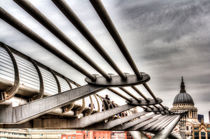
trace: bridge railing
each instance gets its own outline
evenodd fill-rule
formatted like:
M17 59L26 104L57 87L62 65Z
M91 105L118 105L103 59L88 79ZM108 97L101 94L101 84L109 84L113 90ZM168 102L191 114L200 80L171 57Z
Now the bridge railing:
M14 56L14 61L16 61L18 74L16 76L19 76L18 81L19 86L15 93L7 94L11 99L13 96L16 101L15 106L21 105L30 101L62 92L75 88L79 85L68 78L46 66L38 62L10 47L2 43L0 45L0 81L1 83L0 90L8 90L13 87L15 82L17 82L17 78L15 78L15 71L15 67L6 49L8 49L10 53ZM87 101L80 100L63 107L63 112L66 112L72 109L78 109L78 112L75 110L77 114L82 113L83 110L89 113L95 111L101 112L102 108L101 107L102 102L98 97L94 95L84 98ZM1 102L0 105L8 104L8 105L12 104L12 101ZM56 110L54 113L58 112L59 110ZM62 111L60 110L60 114L62 114ZM6 100L10 100L7 97ZM4 97L6 96L1 96Z

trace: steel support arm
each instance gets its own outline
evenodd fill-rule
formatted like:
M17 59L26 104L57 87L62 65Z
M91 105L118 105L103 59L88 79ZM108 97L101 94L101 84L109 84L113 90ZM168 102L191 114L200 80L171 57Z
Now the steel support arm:
M160 115L158 115L156 116L151 119L145 121L136 125L137 126L133 126L132 128L129 129L132 130L136 130L140 129L140 128L145 126L157 120L162 116Z
M156 121L148 124L141 128L141 130L146 131L156 125L162 124L161 123L169 118L169 116L163 116Z
M133 121L123 124L125 125L118 126L113 128L113 130L125 130L133 126L137 125L137 124L145 121L149 119L150 119L156 115L154 114L150 114L152 115L142 117Z
M168 119L167 119L163 122L162 123L151 128L149 128L153 131L157 131L156 132L161 130L167 126L168 124L176 118L176 116L172 116Z
M65 105L87 96L100 90L104 89L103 87L99 87L90 85L86 85L67 91L54 95L37 100L31 102L24 105L12 108L13 107L1 108L0 109L0 123L7 124L17 123L21 123L34 118L42 115L56 108L61 107Z
M102 130L106 129L110 129L118 125L120 125L133 119L141 116L146 114L146 112L140 112L135 114L134 114L124 117L114 120L110 121L106 123L102 123L97 125L93 127L89 127L92 129L104 129Z
M181 117L180 115L176 115L178 116L167 126L161 131L155 135L153 139L166 139L177 124L179 121Z
M130 109L136 106L126 104L121 106L120 106L112 109L97 113L93 114L89 116L84 117L80 119L77 119L70 121L70 123L69 127L72 128L84 128L88 126L92 125L96 123L98 123L114 115L118 114L122 112Z

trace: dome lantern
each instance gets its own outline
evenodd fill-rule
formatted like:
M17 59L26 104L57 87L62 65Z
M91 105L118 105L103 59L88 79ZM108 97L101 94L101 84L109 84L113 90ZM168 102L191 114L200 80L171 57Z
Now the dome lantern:
M182 75L181 79L180 92L181 93L186 93L184 80Z

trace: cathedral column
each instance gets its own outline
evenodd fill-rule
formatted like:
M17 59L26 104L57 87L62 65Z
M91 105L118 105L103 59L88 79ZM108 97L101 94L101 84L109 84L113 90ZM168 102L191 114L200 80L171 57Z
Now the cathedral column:
M195 120L196 118L196 111L195 113Z
M195 120L196 118L196 110L195 112Z
M195 120L196 118L196 112L194 112L195 116Z
M194 118L194 111L192 111L192 118Z
M206 132L205 136L206 134L206 139L208 138L208 131L204 131Z
M201 132L199 128L199 139L201 139Z
M194 118L194 111L192 111L192 118Z
M196 120L196 112L194 112L194 117Z
M192 117L190 118L193 118L193 110L192 113Z

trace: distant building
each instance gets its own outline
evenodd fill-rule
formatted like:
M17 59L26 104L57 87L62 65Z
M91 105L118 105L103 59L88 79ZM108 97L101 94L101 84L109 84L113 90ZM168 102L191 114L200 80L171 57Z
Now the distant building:
M63 134L61 137L61 139L133 139L130 134L127 133L129 132L123 131L97 131L89 130L91 131L86 131L82 130L84 131L76 131L76 134Z
M18 139L18 138L22 139L26 139L31 138L30 134L24 129L6 129L0 128L0 139L8 139L6 138L12 139L16 139L14 138Z
M202 114L198 114L198 120L201 124L201 121L204 121L204 115Z
M210 122L210 110L209 112L209 124Z
M80 130L59 129L61 130L55 129L1 129L0 127L0 139L30 139L54 139L133 139L130 134L126 131L103 131L95 130L97 131L92 130L88 130L88 131L83 130L79 131Z
M197 124L193 125L193 129L192 136L193 134L193 139L210 139L210 124L204 124L203 120L201 123L202 124Z
M182 138L190 138L192 137L192 133L193 125L196 124L200 124L197 118L197 109L194 105L194 102L190 94L187 93L185 89L185 85L183 77L181 79L180 92L176 95L174 99L173 106L171 109L171 111L175 112L179 112L188 111L188 114L180 120L179 124L175 127L174 131L177 132L179 132L181 134Z

